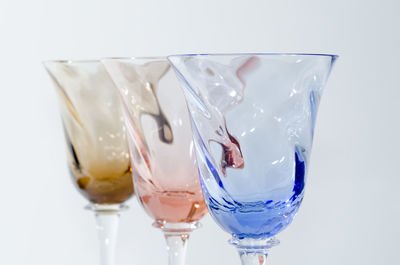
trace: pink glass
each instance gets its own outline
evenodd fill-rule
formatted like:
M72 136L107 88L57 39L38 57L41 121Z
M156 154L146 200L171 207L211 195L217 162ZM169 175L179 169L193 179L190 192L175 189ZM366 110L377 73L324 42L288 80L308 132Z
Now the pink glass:
M170 264L184 264L184 258L187 239L191 231L198 227L198 220L206 214L207 210L202 194L196 161L188 110L180 84L174 72L166 58L160 57L156 58L126 58L106 59L102 61L119 91L128 134L128 139L136 194L146 212L155 219L154 226L162 229L167 240Z

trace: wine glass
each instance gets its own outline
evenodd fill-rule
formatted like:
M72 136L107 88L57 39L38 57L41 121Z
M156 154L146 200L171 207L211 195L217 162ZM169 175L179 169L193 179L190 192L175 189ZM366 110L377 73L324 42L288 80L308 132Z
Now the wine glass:
M196 162L189 116L186 104L179 81L166 58L162 57L153 58L118 58L102 60L107 70L119 91L122 105L124 111L132 162L133 176L136 195L148 215L155 219L154 226L162 230L166 240L170 265L184 265L186 246L190 233L199 226L198 220L206 214L207 210L201 190Z
M232 235L231 243L236 246L243 264L265 264L269 249L280 242L273 237L291 223L302 201L307 173L317 111L324 86L337 55L315 54L216 54L214 55L177 55L168 57L182 82L190 113L200 176L204 197L211 215L221 228Z
M101 265L113 265L115 261L114 257L117 231L120 211L128 208L123 203L131 197L134 192L128 146L122 112L120 108L118 96L113 84L101 62L97 60L90 60L86 61L45 61L44 65L50 76L56 89L60 104L67 152L68 166L73 182L78 190L91 203L85 208L94 211L96 219L96 223L100 244Z

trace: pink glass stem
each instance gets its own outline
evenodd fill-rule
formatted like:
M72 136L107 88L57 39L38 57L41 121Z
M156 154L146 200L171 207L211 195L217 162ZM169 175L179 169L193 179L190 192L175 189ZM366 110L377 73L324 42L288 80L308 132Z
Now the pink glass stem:
M160 221L156 221L153 225L154 227L159 228L163 231L167 246L166 247L168 254L169 265L185 265L185 260L187 244L191 231L201 226L198 222L188 223L169 223Z

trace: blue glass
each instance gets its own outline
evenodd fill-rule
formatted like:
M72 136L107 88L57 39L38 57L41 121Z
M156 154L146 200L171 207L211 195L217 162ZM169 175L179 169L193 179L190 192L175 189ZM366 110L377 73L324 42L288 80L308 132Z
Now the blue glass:
M211 215L224 230L232 234L235 242L254 242L265 242L288 226L293 219L303 199L317 111L324 86L334 62L337 56L321 54L223 54L205 55L178 55L168 57L182 83L190 112L195 145L203 193Z

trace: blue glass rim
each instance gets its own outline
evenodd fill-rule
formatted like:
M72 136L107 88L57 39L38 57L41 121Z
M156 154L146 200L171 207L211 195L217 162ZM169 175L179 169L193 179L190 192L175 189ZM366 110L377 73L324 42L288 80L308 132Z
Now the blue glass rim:
M195 54L197 53L189 54L176 54L167 56L167 58L174 57L184 57L205 56L242 56L240 55L247 56L298 56L325 56L330 57L334 60L339 57L339 55L331 54L326 54L320 53L322 54L316 53L264 53L260 52L262 53L208 53L210 54L205 53L201 53Z

